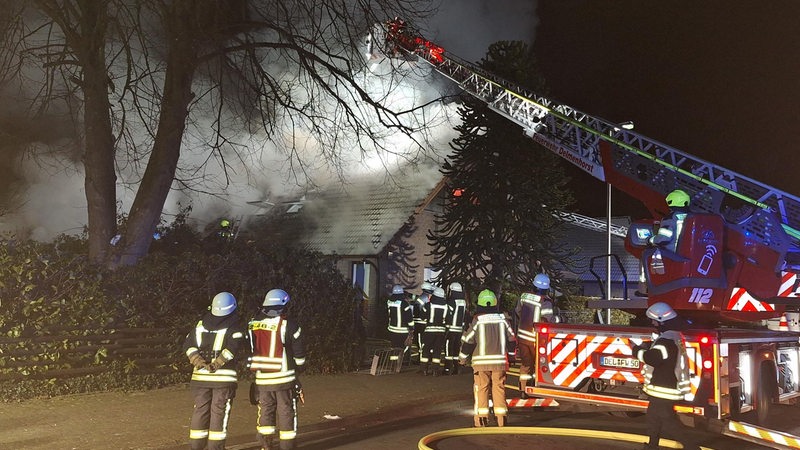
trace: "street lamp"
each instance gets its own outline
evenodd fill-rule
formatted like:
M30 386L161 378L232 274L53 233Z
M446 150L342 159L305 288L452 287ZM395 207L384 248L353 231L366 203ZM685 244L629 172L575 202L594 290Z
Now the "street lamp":
M606 210L607 240L607 254L606 277L606 300L611 301L611 263L612 241L611 227L612 225L612 189L610 183L606 182L607 188L607 206ZM619 128L615 128L615 131L622 129L630 130L634 129L634 125L633 121L626 121L618 124ZM607 310L607 324L611 324L611 309L610 306ZM625 293L623 293L623 299Z

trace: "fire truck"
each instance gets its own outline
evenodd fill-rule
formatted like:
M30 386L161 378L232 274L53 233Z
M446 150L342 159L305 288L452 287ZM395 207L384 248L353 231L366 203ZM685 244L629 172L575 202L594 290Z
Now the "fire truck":
M675 409L686 417L725 434L773 446L800 448L800 437L765 427L772 404L795 403L800 396L800 332L765 327L763 321L796 316L800 303L800 202L799 198L649 138L624 127L537 94L498 77L447 52L444 48L423 38L400 18L375 26L368 40L370 58L395 58L426 63L492 109L517 124L532 139L594 177L621 190L644 203L654 219L636 221L626 230L625 249L640 259L649 291L645 301L603 299L591 306L620 309L641 316L648 305L663 301L695 324L684 333L691 376L691 391ZM529 396L602 405L632 410L645 410L648 403L642 393L643 365L633 353L633 347L651 339L655 329L645 326L555 323L536 324L538 356L534 377L536 385L525 388ZM691 195L691 210L671 246L651 246L649 242L659 218L669 213L664 196L677 188Z

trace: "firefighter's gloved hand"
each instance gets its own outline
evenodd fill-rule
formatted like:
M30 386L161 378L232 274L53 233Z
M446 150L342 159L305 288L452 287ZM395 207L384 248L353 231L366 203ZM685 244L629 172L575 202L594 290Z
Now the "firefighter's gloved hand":
M199 352L193 352L189 357L189 361L196 369L200 370L204 369L209 370L209 364L202 357Z
M301 383L297 380L296 379L294 387L294 391L295 397L299 400L301 405L304 405L304 394Z
M465 366L467 365L467 359L465 358L459 358L458 361L460 365Z
M222 355L218 355L209 365L209 370L210 372L214 372L224 366L229 360L225 357Z

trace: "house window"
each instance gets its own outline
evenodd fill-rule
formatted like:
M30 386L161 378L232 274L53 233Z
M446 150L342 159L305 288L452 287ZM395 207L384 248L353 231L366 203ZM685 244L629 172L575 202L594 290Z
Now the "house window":
M369 293L369 287L370 275L369 264L364 261L352 262L352 285L355 286L360 287L362 292Z

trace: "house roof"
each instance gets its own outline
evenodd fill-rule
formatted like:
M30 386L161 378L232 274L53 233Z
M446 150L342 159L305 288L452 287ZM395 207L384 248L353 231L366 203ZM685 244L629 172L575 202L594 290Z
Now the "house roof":
M607 236L605 232L598 232L575 225L567 224L565 230L564 240L579 248L579 253L575 256L576 266L569 271L573 273L581 280L588 282L596 282L597 280L590 270L590 264L593 257L607 254ZM618 257L627 277L629 287L638 281L639 274L639 260L625 250L623 237L611 235L611 253ZM606 265L606 258L599 258L594 261L594 270L605 283ZM622 282L622 271L613 258L611 264L611 282ZM612 218L612 223L626 227L630 225L630 218Z
M387 176L379 178L364 178L352 180L346 185L307 194L302 202L292 203L296 211L292 215L287 210L287 219L295 228L295 240L309 250L315 250L325 254L352 255L364 256L378 254L413 216L426 208L443 187L443 178L438 171L425 170L409 172L401 176ZM300 203L302 208L295 207Z

